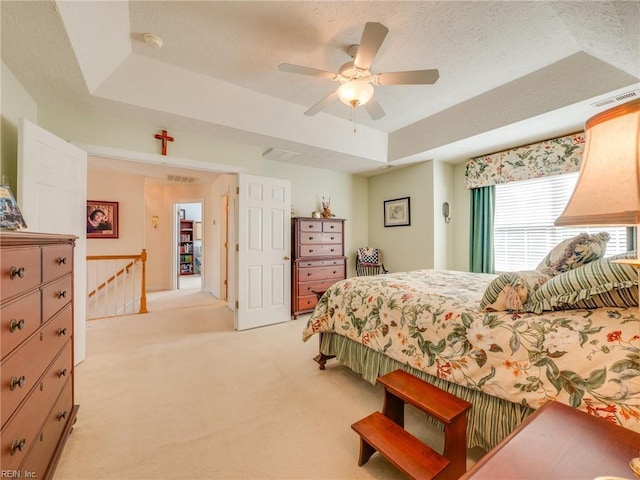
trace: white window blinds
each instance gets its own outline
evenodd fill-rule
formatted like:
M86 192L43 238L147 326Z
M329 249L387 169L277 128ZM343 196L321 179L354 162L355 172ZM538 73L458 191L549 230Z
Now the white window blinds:
M553 222L562 212L572 193L578 176L577 172L529 180L496 185L496 203L494 232L495 266L496 272L527 270L534 269L554 246L563 240L574 236L582 232L594 233L606 231L612 236L607 245L606 255L608 256L627 251L627 227L602 227L583 228L554 227Z

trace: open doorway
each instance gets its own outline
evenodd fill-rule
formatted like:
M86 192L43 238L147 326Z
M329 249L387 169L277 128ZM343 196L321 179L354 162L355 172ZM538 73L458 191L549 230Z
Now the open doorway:
M229 245L235 245L235 195L239 167L176 157L167 157L94 145L78 144L89 154L87 170L92 172L112 171L118 174L118 182L114 185L121 185L121 175L144 176L145 203L149 216L160 215L160 225L156 230L152 226L142 242L151 261L147 262L148 291L176 290L178 278L176 266L178 203L202 203L203 245L201 271L201 290L219 298L227 297L230 309L235 309L236 292L235 283L237 267L235 260L235 250L224 245L223 238L230 237ZM220 212L221 194L229 197L229 222ZM221 225L226 229L221 234ZM166 217L168 222L161 221Z
M202 202L194 202L192 203L176 203L177 220L176 224L177 240L177 253L175 257L177 277L177 289L193 289L202 290L202 280L204 273L203 251Z

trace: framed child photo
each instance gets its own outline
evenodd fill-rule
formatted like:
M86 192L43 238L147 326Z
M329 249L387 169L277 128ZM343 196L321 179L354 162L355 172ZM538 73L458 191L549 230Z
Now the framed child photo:
M118 238L118 225L119 219L118 202L88 200L87 203L86 223L87 227L86 233L88 238Z
M2 185L0 188L0 228L10 230L19 230L27 227L21 212L16 202L10 187L9 185Z

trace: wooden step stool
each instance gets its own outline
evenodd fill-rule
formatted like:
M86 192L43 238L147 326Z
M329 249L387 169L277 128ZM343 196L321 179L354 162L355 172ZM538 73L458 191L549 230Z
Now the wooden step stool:
M402 370L397 370L378 378L378 381L385 387L383 413L376 412L354 423L352 427L360 437L360 454L358 465L365 464L376 450L409 477L422 480L435 478L442 479L458 479L466 470L466 438L467 418L466 413L471 404ZM445 441L443 455L439 454L404 429L404 403L410 404L444 424Z

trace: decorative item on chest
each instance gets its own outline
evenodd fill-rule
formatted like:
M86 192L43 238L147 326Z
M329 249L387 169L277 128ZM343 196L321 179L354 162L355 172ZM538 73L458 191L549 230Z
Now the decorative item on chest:
M331 200L329 196L327 200L323 197L322 202L322 217L325 218L330 218L334 216L331 212L330 208L330 204Z

